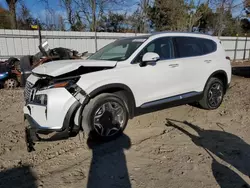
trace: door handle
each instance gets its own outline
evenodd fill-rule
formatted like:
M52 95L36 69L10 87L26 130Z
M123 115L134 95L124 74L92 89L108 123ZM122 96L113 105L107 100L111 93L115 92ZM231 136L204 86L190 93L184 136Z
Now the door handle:
M212 60L204 60L205 63L211 63Z
M180 65L178 64L170 64L169 66L172 68L178 67Z

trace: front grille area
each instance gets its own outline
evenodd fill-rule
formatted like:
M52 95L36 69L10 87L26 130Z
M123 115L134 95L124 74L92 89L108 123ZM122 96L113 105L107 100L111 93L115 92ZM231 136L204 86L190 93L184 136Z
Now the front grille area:
M25 85L24 96L25 101L28 102L30 99L31 93L32 95L32 90L33 84L31 82L27 81Z

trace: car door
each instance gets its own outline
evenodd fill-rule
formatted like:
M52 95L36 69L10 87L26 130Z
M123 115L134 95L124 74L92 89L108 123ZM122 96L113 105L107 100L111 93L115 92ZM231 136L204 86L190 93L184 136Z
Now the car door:
M174 96L180 94L181 90L182 90L179 86L181 79L182 69L179 65L178 59L175 59L175 55L172 38L170 37L160 38L156 39L148 44L137 56L132 63L132 67L130 69L130 76L134 78L134 83L130 83L135 96L137 103L139 106L143 104L159 100ZM152 52L156 53L160 56L160 60L159 60L154 64L149 65L141 67L140 64L142 60L143 55L148 52ZM165 101L157 101L160 103Z
M207 75L206 75L208 71L207 71L209 64L212 60L209 55L205 54L207 53L204 44L203 39L198 38L194 37L174 37L174 41L176 46L177 56L179 60L179 66L182 67L183 71L182 76L182 86L180 86L184 89L181 91L184 93L195 92L201 92L203 88L206 81Z

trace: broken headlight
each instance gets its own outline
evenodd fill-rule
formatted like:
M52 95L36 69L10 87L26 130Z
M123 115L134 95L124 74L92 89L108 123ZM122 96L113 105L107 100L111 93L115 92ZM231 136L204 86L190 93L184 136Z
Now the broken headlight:
M47 95L45 94L38 94L37 96L36 94L33 100L34 103L37 103L43 105L47 105Z
M64 87L65 88L69 88L75 84L80 78L80 76L76 76L78 77L72 77L57 79L52 80L48 82L48 85L41 87L40 90L44 90L54 88L60 88Z

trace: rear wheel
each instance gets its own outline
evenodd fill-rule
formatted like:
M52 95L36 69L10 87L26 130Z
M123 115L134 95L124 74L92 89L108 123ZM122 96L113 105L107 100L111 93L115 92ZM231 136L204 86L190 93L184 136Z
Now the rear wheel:
M82 124L84 131L87 131L88 135L91 139L104 141L108 141L113 139L121 135L127 124L128 118L128 111L125 103L118 95L114 94L105 93L99 95L92 99L90 101L85 107L83 111L82 117Z
M208 82L206 86L204 91L204 95L201 101L199 101L200 106L205 109L211 110L213 109L217 109L221 104L223 100L224 94L224 86L221 80L217 78L211 78Z
M4 88L7 89L15 89L18 85L18 81L16 79L12 78L8 79L4 82Z

